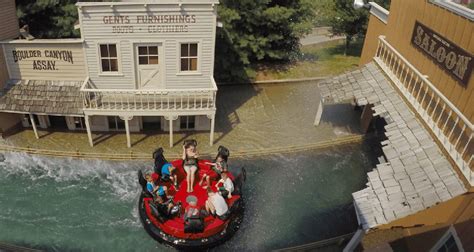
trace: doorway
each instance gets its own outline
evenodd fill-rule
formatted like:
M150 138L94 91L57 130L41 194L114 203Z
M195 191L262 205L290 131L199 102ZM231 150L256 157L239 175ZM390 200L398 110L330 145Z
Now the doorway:
M49 121L50 123L50 127L53 129L62 129L60 130L68 129L67 122L66 123L66 118L63 116L48 116Z
M157 116L144 116L142 117L143 127L143 131L161 131L161 117Z
M141 89L153 89L162 88L161 74L160 67L160 54L161 46L158 44L140 44L136 46L136 61L137 77L138 87Z

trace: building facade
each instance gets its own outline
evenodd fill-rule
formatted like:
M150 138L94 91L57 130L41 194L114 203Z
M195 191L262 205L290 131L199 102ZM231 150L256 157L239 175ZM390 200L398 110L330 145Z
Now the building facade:
M415 0L417 1L392 1L389 12L373 5L361 61L362 65L374 60L396 86L400 94L418 113L420 120L431 130L431 134L448 158L458 176L464 180L466 192L447 201L439 203L430 208L385 224L369 232L362 242L367 247L381 245L373 242L373 238L389 230L399 232L397 236L385 239L385 242L408 251L474 251L474 143L473 139L474 103L474 23L474 10L469 8L470 1Z
M351 102L362 108L361 121L362 128L367 129L371 121L383 121L382 155L376 167L368 173L368 181L365 188L353 194L354 204L361 229L349 244L345 251L359 250L392 251L472 251L474 247L474 143L473 139L474 103L474 79L473 75L474 61L474 12L467 1L435 0L392 0L389 11L370 1L370 18L361 58L360 69L324 81L319 84L324 102ZM319 122L323 109L317 113L315 124Z
M0 23L2 24L2 28L0 30L0 40L5 40L17 38L19 35L19 27L18 20L16 16L16 7L14 1L6 0L1 0L0 4L2 7L0 10ZM0 135L8 134L20 126L20 121L19 116L15 115L16 114L2 113L0 111ZM3 90L5 85L9 78L7 69L3 50L0 50L0 90ZM0 95L4 92L0 91Z
M173 142L173 131L211 130L210 141L212 145L216 109L215 104L217 87L213 77L217 0L193 1L165 1L81 2L77 4L79 19L77 27L81 33L81 38L48 40L38 39L27 40L21 39L5 40L1 42L8 75L4 93L0 100L0 110L10 115L18 113L23 126L37 128L62 127L71 130L87 130L91 147L93 143L91 135L93 131L125 131L129 148L131 146L129 133L149 130L169 132L171 146Z

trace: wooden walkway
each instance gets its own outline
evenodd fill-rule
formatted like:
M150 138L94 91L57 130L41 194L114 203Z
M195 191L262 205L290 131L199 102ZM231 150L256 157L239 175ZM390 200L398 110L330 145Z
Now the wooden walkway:
M373 115L383 117L387 123L385 130L386 140L381 143L386 162L382 162L368 174L368 181L366 189L353 193L356 210L360 223L365 230L379 226L428 208L462 194L467 191L451 164L425 128L402 98L395 90L379 68L373 63L369 63L361 69L338 76L320 83L321 94L325 102L339 102L353 100L359 105L373 104Z

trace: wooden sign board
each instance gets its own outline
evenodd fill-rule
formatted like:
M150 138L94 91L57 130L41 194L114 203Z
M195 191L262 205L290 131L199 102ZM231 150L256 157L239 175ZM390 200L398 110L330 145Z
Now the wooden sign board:
M474 65L473 55L466 51L455 44L429 28L417 21L416 20L411 40L411 44L429 58L441 68L464 86L467 86L472 73Z

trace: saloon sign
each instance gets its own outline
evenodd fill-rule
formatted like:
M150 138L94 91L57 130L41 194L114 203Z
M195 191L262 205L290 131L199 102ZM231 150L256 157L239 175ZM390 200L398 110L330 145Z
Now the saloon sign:
M473 56L469 53L424 25L416 21L411 40L412 44L421 51L441 68L445 71L449 73L452 77L460 82L466 87L468 83L474 66Z

